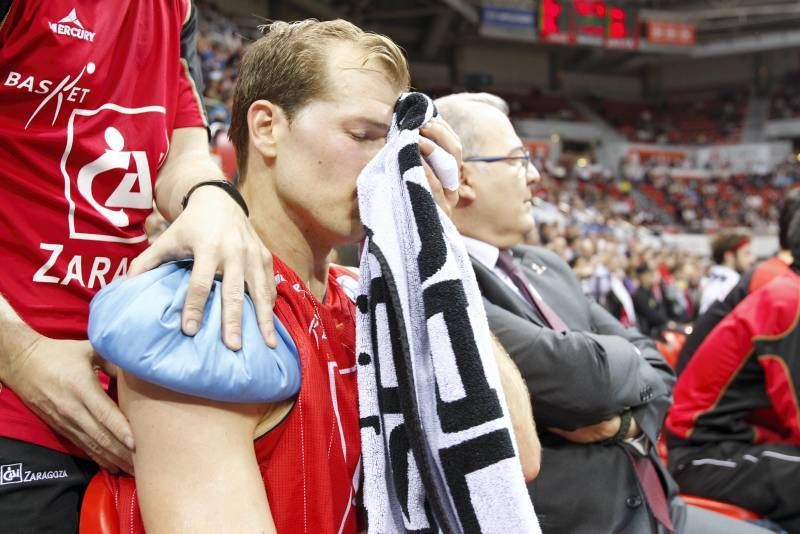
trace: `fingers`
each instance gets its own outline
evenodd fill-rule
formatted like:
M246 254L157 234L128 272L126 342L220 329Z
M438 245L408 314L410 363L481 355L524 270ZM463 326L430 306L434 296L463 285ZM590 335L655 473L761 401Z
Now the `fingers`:
M228 348L235 351L241 349L241 323L244 294L244 270L241 257L234 257L225 263L222 282L222 329L223 341Z
M207 256L198 255L193 266L188 288L188 292L184 305L182 313L182 329L185 334L193 337L199 329L203 315L207 299L212 286L217 266L214 262L209 260Z
M435 117L420 129L420 134L429 139L454 157L458 168L460 168L463 162L462 147L460 139L455 133L447 122L440 117Z
M74 399L64 400L54 405L34 406L34 411L53 428L73 442L98 464L115 473L120 469L132 472L132 461L130 450L116 439L111 432L105 430L91 414L88 408L78 400Z
M174 259L175 255L170 252L173 248L170 238L169 229L149 247L132 261L127 272L128 277L132 277L150 270L169 260Z
M445 189L452 191L457 190L460 184L459 168L454 157L447 152L430 141L420 137L420 152L424 159L433 169L436 176L442 184Z
M452 217L452 212L458 201L459 195L457 190L453 191L444 188L431 167L423 159L423 166L429 186L430 190L435 202L438 204L448 217Z
M257 319L262 336L269 346L274 348L277 344L277 338L273 321L273 309L276 296L275 283L273 273L272 256L264 247L255 262L250 259L246 277L246 281L249 293L253 302Z
M87 417L79 417L76 422L80 425L84 433L90 438L89 449L96 455L128 472L132 472L132 452L134 448L133 433L127 420L118 407L99 387L89 389L83 400Z

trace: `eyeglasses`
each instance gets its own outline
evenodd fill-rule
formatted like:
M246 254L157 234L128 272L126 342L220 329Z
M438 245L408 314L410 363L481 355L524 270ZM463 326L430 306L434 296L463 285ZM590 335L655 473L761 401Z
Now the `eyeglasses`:
M525 169L526 173L530 172L532 165L530 154L527 150L523 150L522 155L514 156L477 156L467 157L462 160L465 162L482 162L486 163L505 162L514 162L521 166L521 168Z

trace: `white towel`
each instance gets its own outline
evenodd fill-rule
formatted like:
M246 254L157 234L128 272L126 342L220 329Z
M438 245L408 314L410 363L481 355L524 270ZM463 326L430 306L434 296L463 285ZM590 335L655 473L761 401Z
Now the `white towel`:
M419 149L419 128L436 114L432 101L425 95L409 92L398 101L386 145L357 178L360 213L367 235L360 266L361 276L357 323L358 381L364 475L364 497L369 533L422 532L471 533L540 533L540 529L524 481L496 365L487 320L467 252L456 228L433 201L421 161Z

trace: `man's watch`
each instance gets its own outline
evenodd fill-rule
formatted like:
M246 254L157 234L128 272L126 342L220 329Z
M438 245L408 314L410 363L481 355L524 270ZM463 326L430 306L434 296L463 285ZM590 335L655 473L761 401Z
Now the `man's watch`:
M619 415L620 419L620 426L618 430L615 435L608 439L603 442L609 444L613 443L617 443L625 440L631 426L632 417L632 413L630 409L626 409Z

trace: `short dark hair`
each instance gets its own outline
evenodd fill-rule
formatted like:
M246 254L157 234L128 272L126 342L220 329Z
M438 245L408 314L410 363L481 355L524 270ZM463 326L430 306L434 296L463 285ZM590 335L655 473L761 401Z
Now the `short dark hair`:
M725 253L730 252L734 252L753 239L749 231L742 229L724 229L717 233L711 240L711 249L713 261L717 264L723 264Z

